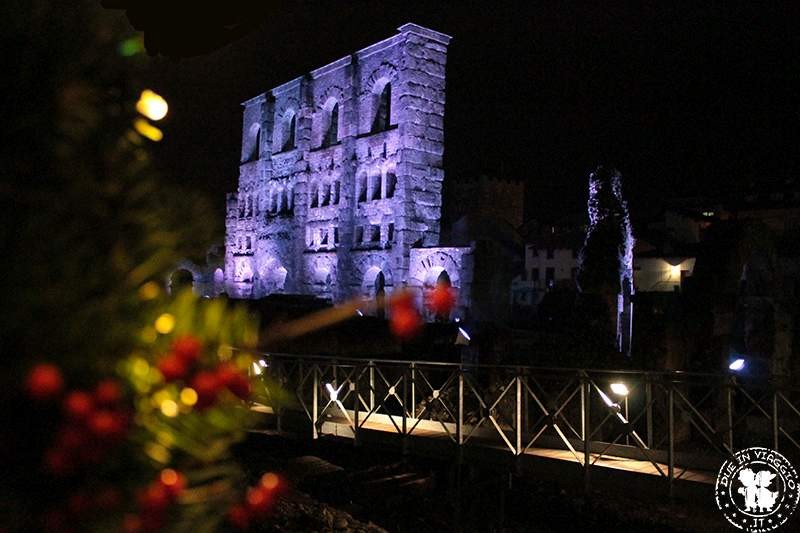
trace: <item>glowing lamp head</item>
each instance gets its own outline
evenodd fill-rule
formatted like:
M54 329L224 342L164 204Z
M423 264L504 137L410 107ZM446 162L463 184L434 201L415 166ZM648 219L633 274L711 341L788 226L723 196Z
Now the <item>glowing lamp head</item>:
M338 393L336 389L329 383L326 383L326 389L328 390L330 397L333 402L337 401Z
M738 358L734 360L729 364L729 370L736 372L743 370L746 364L744 359L742 358Z
M168 111L168 105L166 101L163 97L151 90L145 89L141 94L139 99L136 104L136 110L141 114L151 120L156 121L163 119L166 115Z
M624 383L617 382L610 385L612 393L619 396L626 396L629 394L629 390Z
M670 265L670 273L671 277L675 278L679 278L681 273L681 265L679 264L677 265Z

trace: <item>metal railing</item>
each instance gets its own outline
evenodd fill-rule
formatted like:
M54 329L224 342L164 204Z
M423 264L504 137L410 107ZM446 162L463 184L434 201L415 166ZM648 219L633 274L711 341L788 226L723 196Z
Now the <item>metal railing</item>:
M713 374L599 370L376 359L357 359L281 354L262 354L261 373L293 395L297 402L275 409L279 426L287 410L301 413L310 421L312 438L320 437L327 421L348 427L356 444L364 429L379 429L397 434L406 451L411 435L446 436L459 454L466 446L488 446L503 449L517 456L542 450L558 450L583 468L588 489L592 467L611 458L645 461L651 473L665 478L671 492L676 479L698 479L697 472L715 473L723 461L740 448L758 445L781 451L790 458L800 458L800 388L768 379L745 378L731 374Z

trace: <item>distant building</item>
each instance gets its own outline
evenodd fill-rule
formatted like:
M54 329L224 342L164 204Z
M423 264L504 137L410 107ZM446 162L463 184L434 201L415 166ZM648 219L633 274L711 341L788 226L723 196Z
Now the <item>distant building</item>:
M373 299L407 286L422 303L424 292L439 283L448 283L459 290L455 316L465 314L471 302L473 251L472 246L440 246L444 147L445 67L449 36L411 23L400 26L399 33L245 101L239 186L227 199L224 287L229 297L258 299L273 294L304 294L339 302L355 297Z
M511 287L511 297L512 305L522 307L536 307L546 292L558 288L575 289L575 283L578 271L578 259L584 236L584 228L548 226L542 229L541 233L525 245L524 273L513 280Z

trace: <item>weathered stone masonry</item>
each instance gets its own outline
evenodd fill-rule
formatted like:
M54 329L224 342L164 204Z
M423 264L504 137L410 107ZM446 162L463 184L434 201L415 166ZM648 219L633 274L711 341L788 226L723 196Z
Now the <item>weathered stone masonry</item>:
M424 287L434 285L443 272L459 290L459 307L454 313L463 315L469 306L472 275L472 248L439 248L444 146L445 67L449 36L414 24L405 24L391 37L313 71L244 102L243 138L238 192L227 195L224 288L229 295L240 298L260 298L273 293L309 294L339 302L357 295L371 299L381 290L388 294L406 284L422 299Z

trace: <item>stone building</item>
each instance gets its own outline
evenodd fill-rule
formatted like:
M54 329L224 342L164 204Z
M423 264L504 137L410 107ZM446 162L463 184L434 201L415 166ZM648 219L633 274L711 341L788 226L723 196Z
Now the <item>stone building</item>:
M292 80L244 102L243 137L238 191L227 196L224 287L228 295L237 298L261 298L274 293L313 295L336 303L353 297L374 298L408 285L422 302L425 288L445 281L458 289L458 305L454 315L464 315L469 307L474 249L470 246L439 247L442 202L446 55L450 36L410 23L400 26L397 34Z

